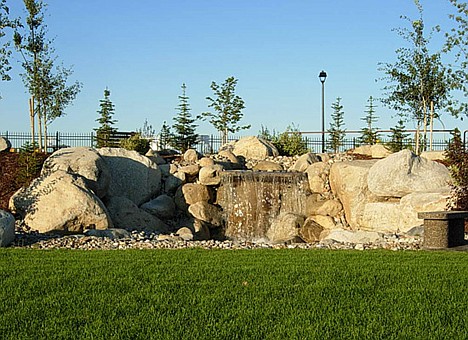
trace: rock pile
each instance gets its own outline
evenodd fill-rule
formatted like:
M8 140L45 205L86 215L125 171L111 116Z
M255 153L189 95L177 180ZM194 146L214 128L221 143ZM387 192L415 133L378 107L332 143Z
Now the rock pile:
M39 232L26 232L24 228L17 230L16 246L35 244L40 247L67 247L71 244L88 249L110 249L140 247L186 247L190 246L225 247L277 247L288 246L330 248L337 247L365 249L375 247L394 249L419 249L419 237L408 236L407 231L422 224L417 218L418 211L444 210L448 195L448 171L443 165L417 156L406 150L381 159L357 160L351 155L308 154L296 157L279 157L274 146L258 138L250 137L222 149L217 156L205 157L189 149L178 162L167 163L154 151L145 157L133 151L105 148L96 150L88 148L68 148L57 151L45 162L41 177L35 180L30 187L19 190L10 200L10 210L31 230ZM222 210L217 197L223 171L241 169L267 172L293 171L307 174L308 188L305 199L305 212L281 214L270 221L267 234L269 245L263 243L223 241L226 211ZM61 237L53 237L43 234L48 232L73 233L77 235ZM371 152L385 156L383 150L375 150Z

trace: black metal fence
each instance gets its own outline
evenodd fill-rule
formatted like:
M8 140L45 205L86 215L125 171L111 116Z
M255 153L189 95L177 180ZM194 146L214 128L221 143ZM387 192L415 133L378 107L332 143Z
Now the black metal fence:
M96 135L94 132L86 133L55 132L47 135L48 145L47 151L51 152L60 148L69 147L94 147L96 144ZM217 153L222 145L222 140L220 136L216 135L201 135L200 141L193 147L203 154ZM7 138L11 143L13 149L19 149L32 141L31 132L11 132L7 131L3 132L0 131L0 136ZM304 141L311 152L321 152L322 148L322 140L320 136L315 137L303 136ZM358 137L345 139L339 149L341 152L358 147L360 145ZM449 141L449 138L433 140L433 150L445 150ZM414 139L408 138L403 143L406 147L410 146L415 148L415 143ZM228 141L233 141L238 140L241 136L230 136ZM382 138L379 142L384 144L390 141L390 138ZM153 145L157 145L158 141L157 138L149 138ZM326 151L330 151L328 140L325 140ZM38 140L37 134L34 140Z

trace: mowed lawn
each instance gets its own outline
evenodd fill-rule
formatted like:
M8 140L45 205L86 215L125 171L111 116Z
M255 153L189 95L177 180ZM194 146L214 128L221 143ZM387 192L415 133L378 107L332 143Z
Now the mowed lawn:
M0 339L311 339L466 339L468 335L468 253L454 252L329 251L325 250L204 250L200 249L99 251L1 249L0 254Z

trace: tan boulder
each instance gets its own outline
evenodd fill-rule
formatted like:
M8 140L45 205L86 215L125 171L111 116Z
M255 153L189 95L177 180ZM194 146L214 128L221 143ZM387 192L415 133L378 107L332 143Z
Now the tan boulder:
M62 170L71 174L82 176L85 182L87 187L95 192L95 194L101 198L105 196L109 187L111 178L110 171L105 161L95 149L84 147L76 147L72 148L66 148L60 149L47 158L43 165L41 173L42 176L46 176L58 170Z
M201 184L193 183L187 183L182 186L182 193L184 197L185 201L188 205L191 205L201 201L207 202L211 202L211 195L210 191L207 186Z
M261 160L265 159L270 156L277 157L279 153L276 147L270 142L260 138L253 136L242 138L235 143L232 152L237 156L242 156L248 159L254 159Z
M306 172L308 176L309 185L311 192L316 193L322 193L326 192L326 181L330 170L330 166L326 163L321 162L317 162L312 164L307 167Z
M131 151L120 148L102 148L97 150L99 154L103 157L111 173L111 180L106 197L127 197L137 205L139 205L160 194L162 173L157 165L148 158L135 151Z
M53 231L76 232L83 232L84 229L106 229L112 227L112 222L104 205L98 197L91 190L87 189L86 183L82 177L70 174L61 170L57 170L46 176L40 177L34 180L29 187L20 189L11 198L9 204L10 210L21 215L24 219L25 224L32 229L43 233Z
M321 162L321 160L316 154L312 153L306 153L308 154L301 155L296 161L290 170L293 171L305 172L311 164L318 163L316 162Z
M375 163L369 171L367 180L369 190L378 196L397 197L402 197L408 194L419 191L432 191L447 187L450 180L450 175L448 169L442 164L422 158L417 156L409 150L403 150Z
M320 241L320 236L321 234L324 229L321 225L309 218L307 218L303 226L299 229L299 237L301 237L305 242L310 243L314 243Z
M354 229L359 229L359 221L363 213L366 204L372 201L373 197L372 193L368 190L367 183L367 177L370 169L378 160L353 160L355 161L336 162L331 166L330 175L330 184L332 191L340 201L342 203L347 223Z
M314 215L316 216L311 216L310 219L320 225L325 229L336 229L336 225L335 221L332 217L328 216L320 215Z
M211 158L207 157L204 157L200 159L198 163L200 167L206 167L215 165L215 161Z
M155 216L139 208L128 198L124 197L112 196L107 203L107 207L114 223L115 227L130 230L144 230L162 233L167 233L170 229L165 223Z
M220 179L220 174L223 170L222 166L218 164L214 164L216 165L201 168L199 174L199 183L205 185L216 185L220 184L221 178Z
M201 157L201 155L194 149L188 149L183 155L183 159L187 162L192 163L196 163Z
M296 240L299 236L300 229L303 227L306 218L302 215L291 213L280 213L273 221L270 227L266 232L266 236L271 243L282 243Z
M206 222L213 226L219 227L223 224L223 220L222 216L221 209L207 202L201 201L196 203L189 206L188 210L191 215L195 218L202 221Z
M442 161L446 160L445 153L445 151L425 151L420 154L421 159L422 158L423 158L434 161Z
M258 171L282 171L285 169L281 166L282 165L272 161L268 161L262 160L264 161L259 161L253 168L253 170Z

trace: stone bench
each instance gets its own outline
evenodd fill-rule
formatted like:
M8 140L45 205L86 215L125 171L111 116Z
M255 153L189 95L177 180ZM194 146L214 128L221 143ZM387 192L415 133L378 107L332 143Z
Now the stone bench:
M465 219L468 218L468 211L440 211L436 212L422 212L418 213L418 218L424 220L424 236L423 247L426 249L443 249L465 245L464 232Z

